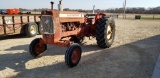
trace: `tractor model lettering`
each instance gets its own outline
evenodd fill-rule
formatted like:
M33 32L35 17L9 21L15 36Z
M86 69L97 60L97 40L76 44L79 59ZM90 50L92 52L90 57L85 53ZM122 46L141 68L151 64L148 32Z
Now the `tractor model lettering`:
M69 17L78 18L83 17L82 14L59 14L59 17Z

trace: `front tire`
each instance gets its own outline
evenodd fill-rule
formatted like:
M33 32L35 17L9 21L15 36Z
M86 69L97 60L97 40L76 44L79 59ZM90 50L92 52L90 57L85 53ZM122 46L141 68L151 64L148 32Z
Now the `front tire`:
M65 57L65 62L67 65L67 66L71 68L76 66L79 62L81 58L82 50L80 46L76 43L74 44L73 44L67 48L69 49L66 50Z
M102 48L108 48L113 44L115 35L115 22L113 18L105 18L103 15L102 19L101 17L97 24L96 34L96 38L98 46Z
M29 47L29 51L32 56L36 58L37 57L41 54L44 53L47 48L47 45L45 44L41 38L37 38L35 39L30 43Z

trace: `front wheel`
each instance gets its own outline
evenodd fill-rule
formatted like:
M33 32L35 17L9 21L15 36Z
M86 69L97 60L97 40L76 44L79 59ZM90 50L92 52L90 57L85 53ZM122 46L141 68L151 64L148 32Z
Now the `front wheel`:
M115 22L113 18L105 18L104 16L98 21L97 25L96 34L96 38L98 46L102 48L109 48L112 44L114 42L115 32Z
M81 58L82 50L80 46L76 43L74 44L73 44L67 48L69 49L66 50L65 57L65 62L68 66L69 67L71 68L76 66L79 62Z
M41 38L37 38L35 39L30 43L29 47L29 51L32 56L36 58L38 56L43 53L44 53L44 52L47 48L47 46L43 41Z

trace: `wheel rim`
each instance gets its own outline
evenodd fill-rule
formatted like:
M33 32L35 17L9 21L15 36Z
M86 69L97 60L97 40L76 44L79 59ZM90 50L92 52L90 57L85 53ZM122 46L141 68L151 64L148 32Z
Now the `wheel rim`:
M31 34L35 34L36 32L36 26L34 25L33 24L30 28L30 30Z
M79 60L81 55L80 52L80 51L77 47L73 52L71 57L72 63L76 64Z
M43 53L45 50L45 45L43 44L38 43L37 45L36 43L35 50L37 54L39 54Z
M108 25L107 28L107 33L106 31L107 35L107 39L110 40L111 39L112 31L111 25Z

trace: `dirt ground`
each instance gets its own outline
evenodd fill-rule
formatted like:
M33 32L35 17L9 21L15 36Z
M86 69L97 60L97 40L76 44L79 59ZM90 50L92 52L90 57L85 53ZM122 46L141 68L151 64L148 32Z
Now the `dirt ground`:
M85 38L84 45L81 45L83 52L83 54L80 62L77 67L72 68L68 68L65 64L64 60L64 56L66 49L65 47L61 47L53 46L48 45L48 50L40 57L36 59L33 58L29 53L28 48L30 43L35 37L30 38L26 38L22 36L18 35L11 36L7 37L0 37L0 78L150 78L152 75L156 61L160 52L160 22L158 21L146 20L122 20L116 19L116 32L115 41L111 47L106 49L101 49L96 45L96 41L93 37L90 41L88 38ZM40 37L42 37L40 35L35 38Z

